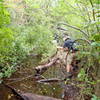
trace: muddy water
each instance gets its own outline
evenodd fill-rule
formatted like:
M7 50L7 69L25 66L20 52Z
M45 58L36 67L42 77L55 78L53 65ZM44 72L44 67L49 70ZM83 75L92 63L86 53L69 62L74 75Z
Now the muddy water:
M45 83L47 84L39 83L37 82L35 78L34 80L34 70L35 66L37 66L40 60L39 58L35 57L34 58L30 57L30 58L27 59L29 60L25 60L25 62L21 65L20 69L16 72L9 78L5 79L5 83L12 87L18 91L22 93L32 93L42 95L58 98L61 98L62 96L62 90L63 92L62 84L64 83L59 82L61 83ZM9 89L3 85L1 83L0 88L0 100L16 100L15 96L13 94L10 89ZM60 71L60 68L54 66L50 68L43 74L43 77L48 78L60 78L63 76L59 76L59 74L62 75L64 74Z

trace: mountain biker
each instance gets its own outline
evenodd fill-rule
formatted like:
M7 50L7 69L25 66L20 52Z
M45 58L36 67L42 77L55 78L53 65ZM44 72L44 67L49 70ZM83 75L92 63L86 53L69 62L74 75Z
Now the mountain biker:
M72 72L73 68L72 64L73 60L74 59L76 55L76 51L77 51L79 50L73 47L74 43L74 39L73 41L69 36L65 37L64 37L63 41L64 39L64 43L63 48L64 52L66 52L66 69L67 73L66 78L71 78L72 76Z

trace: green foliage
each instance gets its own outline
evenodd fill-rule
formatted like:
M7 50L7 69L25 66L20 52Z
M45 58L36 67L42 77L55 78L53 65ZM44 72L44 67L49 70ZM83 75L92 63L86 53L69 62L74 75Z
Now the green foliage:
M11 53L12 48L11 50L11 48L13 44L12 45L14 37L13 36L13 31L8 27L7 27L9 23L10 25L10 15L4 6L3 2L0 2L0 78L4 77L5 74L7 76L8 75L7 70L6 72L5 70L3 74L3 67L5 68L5 64L6 65L9 63L7 61L9 57L8 54ZM9 73L11 74L10 71Z
M91 100L100 100L100 98L99 98L96 96L94 94Z
M0 2L0 28L10 23L10 14L9 13L4 6L2 2Z
M25 51L23 47L22 49L22 46L17 39L16 34L17 36L17 32L15 35L15 33L11 27L9 26L10 22L10 14L9 14L7 9L6 9L4 4L2 3L4 2L0 2L0 78L5 77L11 77L9 76L13 73L11 72L14 72L14 67L23 59L26 54L27 53L23 51Z
M43 56L43 60L48 57L52 55L54 53L55 47L52 42L53 38L53 31L51 27L52 27L52 24L50 24L51 20L52 19L48 16L46 14L44 9L39 9L37 8L42 6L41 5L40 3L35 3L35 0L33 4L34 5L30 4L32 3L26 2L22 3L24 2L21 3L26 5L26 3L27 3L28 7L28 8L22 10L24 11L23 14L25 17L26 18L19 18L19 15L23 12L17 12L14 10L10 8L9 10L10 14L8 12L7 8L3 7L5 6L2 1L0 8L0 41L0 78L5 77L10 77L11 73L13 73L14 72L17 65L18 64L23 60L30 51L32 51L32 53L39 54ZM13 18L12 11L14 15L14 12L17 13ZM11 20L9 19L12 19L12 22L10 23ZM35 11L34 12L34 13L31 12ZM19 22L22 21L22 23ZM34 10L37 9L36 11ZM11 17L10 15L11 13ZM24 22L25 20L25 24ZM8 5L9 7L9 4ZM11 8L11 5L10 6ZM20 24L22 25L19 25Z
M50 53L54 47L54 45L52 43L53 37L54 39L53 34L54 30L52 28L52 19L49 15L50 12L49 12L45 11L47 10L43 8L46 8L42 5L44 5L44 3L43 1L41 5L41 1L39 2L36 1L38 0L33 1L27 0L25 0L25 5L28 6L24 9L25 13L24 16L27 16L28 19L24 19L26 20L26 23L20 27L19 28L19 32L18 30L19 35L19 39L21 37L20 41L21 39L24 43L24 46L27 47L28 47L29 51L33 49L34 48L36 49L32 52L35 53L40 54L46 57L46 56L50 55ZM46 12L49 14L47 16ZM48 2L47 3L48 5ZM40 8L42 9L39 9Z
M2 27L0 30L0 48L3 48L0 50L1 54L2 52L6 53L8 50L6 49L9 49L12 44L13 39L14 39L13 35L13 31L9 28L5 27Z
M93 34L92 38L94 41L98 41L99 43L100 39L100 34Z
M82 68L80 71L79 75L78 73L78 78L80 81L84 81L86 77L85 70Z

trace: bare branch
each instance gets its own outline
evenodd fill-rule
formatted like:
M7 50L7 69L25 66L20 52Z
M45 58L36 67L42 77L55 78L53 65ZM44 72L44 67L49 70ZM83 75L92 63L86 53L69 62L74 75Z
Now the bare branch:
M87 34L82 30L79 28L75 26L70 25L66 23L58 23L58 27L59 25L60 24L70 27L79 31L84 34L85 37L89 37L88 34Z
M69 30L59 27L56 28L59 30L67 31Z

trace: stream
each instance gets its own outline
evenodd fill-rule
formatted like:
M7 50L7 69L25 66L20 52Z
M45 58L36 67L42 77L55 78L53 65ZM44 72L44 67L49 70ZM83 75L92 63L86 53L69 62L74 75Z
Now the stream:
M30 58L26 58L28 59L23 62L25 63L22 63L20 68L16 71L18 72L13 73L11 77L9 78L4 79L4 82L13 88L17 91L23 93L30 93L37 94L45 96L48 96L56 98L62 98L63 90L63 86L64 82L60 82L48 83L41 83L37 82L37 81L34 77L35 72L34 69L38 64L40 60L39 57L28 57ZM52 66L54 67L50 67L45 73L44 71L43 77L48 78L60 78L64 75L63 74L61 71L60 67L58 67ZM0 86L0 100L17 100L16 98L9 88L5 87L2 83Z

